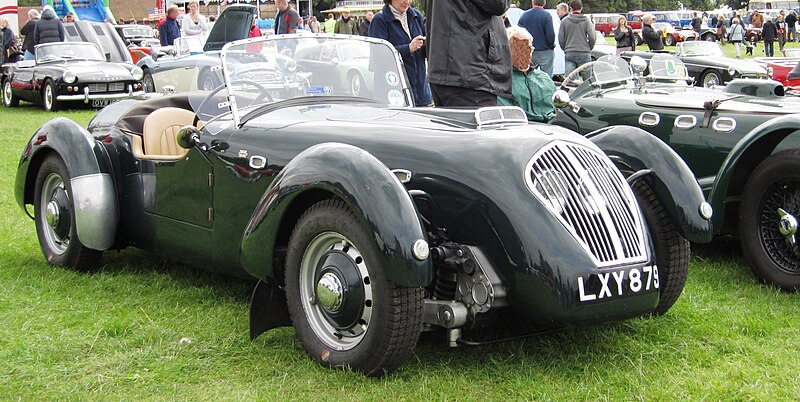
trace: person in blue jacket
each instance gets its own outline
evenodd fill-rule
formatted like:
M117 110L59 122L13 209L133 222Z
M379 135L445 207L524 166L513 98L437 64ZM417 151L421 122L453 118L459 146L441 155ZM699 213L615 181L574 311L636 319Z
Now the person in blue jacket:
M166 15L158 24L160 42L162 46L172 46L175 39L181 36L181 31L177 19L179 12L178 6L174 4L168 7L166 11Z
M419 10L411 7L411 0L384 0L385 4L381 11L375 14L369 28L369 36L384 39L394 45L397 51L401 54L404 66L414 97L415 106L432 106L432 96L426 74L426 60L425 41L426 37L425 22Z

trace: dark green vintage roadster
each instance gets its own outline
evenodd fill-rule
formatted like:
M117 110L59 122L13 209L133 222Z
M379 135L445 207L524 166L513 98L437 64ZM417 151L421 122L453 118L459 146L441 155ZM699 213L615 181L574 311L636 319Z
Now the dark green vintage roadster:
M713 219L714 232L739 235L743 252L755 274L764 282L789 290L800 289L800 250L796 239L797 219L800 213L800 114L800 97L784 96L784 86L776 81L761 79L735 79L724 87L708 88L693 87L687 73L688 69L678 57L666 54L655 54L649 61L650 73L646 76L634 76L625 60L613 57L601 59L593 67L593 77L580 85L571 94L571 102L564 107L554 123L585 134L616 125L625 125L644 129L661 139L682 156L694 173L715 212ZM639 64L644 70L644 62L640 60Z
M84 270L97 264L103 251L134 246L206 269L255 279L250 316L252 337L277 326L292 325L309 356L326 366L344 366L376 377L394 371L410 356L421 332L439 329L452 346L469 343L471 330L496 325L497 318L509 314L532 328L588 324L667 312L681 294L689 266L689 241L703 242L711 240L711 211L687 165L662 142L636 127L609 127L588 139L566 129L545 124L529 125L521 108L497 107L467 110L415 108L399 55L389 43L371 38L324 35L253 38L225 45L220 55L225 84L213 90L122 101L99 111L86 129L63 117L50 120L35 133L22 154L16 181L16 201L33 216L44 256L51 264ZM341 66L331 59L325 72L318 60L303 92L268 89L255 77L239 77L252 53L289 56L326 43L369 56L360 98L326 80ZM297 58L297 71L311 69Z

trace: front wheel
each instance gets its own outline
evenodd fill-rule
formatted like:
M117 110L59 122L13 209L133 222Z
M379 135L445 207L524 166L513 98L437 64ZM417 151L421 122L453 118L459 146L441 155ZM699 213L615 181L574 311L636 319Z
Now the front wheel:
M350 94L353 96L362 96L365 91L364 87L364 81L362 77L358 72L355 72L350 74Z
M759 38L757 34L753 34L749 35L748 39L751 44L754 44L759 41L758 40Z
M797 168L800 157L800 150L793 149L780 152L767 158L757 166L745 185L739 210L739 228L741 247L754 273L762 282L779 287L788 291L796 291L800 286L800 250L798 246L797 223L797 218L800 214L800 173Z
M658 269L660 296L658 304L653 312L654 315L663 315L672 307L679 297L685 285L688 276L690 257L690 243L678 233L674 224L663 206L658 200L649 184L641 180L634 184L633 189L645 218L655 251L656 257L656 265Z
M10 79L6 79L3 83L3 89L2 93L3 97L3 102L4 106L9 108L18 106L20 101L18 98L13 95L12 87Z
M707 33L702 36L702 40L711 42L715 42L717 41L717 37L716 34L711 33Z
M287 303L292 323L304 348L313 359L324 366L347 367L370 376L382 376L395 370L410 356L422 329L423 289L396 286L387 279L379 264L377 253L361 224L343 202L335 200L325 200L314 205L306 211L295 226L288 245L285 284Z
M703 87L707 88L723 84L722 83L722 77L720 73L716 71L712 70L708 70L702 74L700 81Z
M152 74L147 70L145 70L142 80L143 86L145 92L150 93L156 92L156 90L154 80Z
M671 35L667 35L665 39L665 45L668 46L674 46L676 45L676 41L675 37Z
M220 86L221 84L216 76L209 70L205 70L199 75L198 82L198 89L205 91L211 91Z
M61 107L61 102L57 100L57 91L55 85L52 80L48 79L45 83L43 90L42 97L43 107L45 111L52 112L58 111Z
M44 256L49 263L74 269L86 269L95 267L103 252L85 248L77 237L75 212L69 173L65 164L60 157L54 155L48 157L42 164L37 175L34 199L34 213L38 239Z

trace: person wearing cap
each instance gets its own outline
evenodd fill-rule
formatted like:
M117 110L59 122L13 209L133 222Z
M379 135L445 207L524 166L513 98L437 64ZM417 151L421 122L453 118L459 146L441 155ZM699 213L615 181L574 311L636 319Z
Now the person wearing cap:
M65 37L66 37L64 25L58 18L52 6L46 5L43 9L40 20L36 24L34 30L34 46L41 44L65 41Z
M72 13L70 12L69 12L65 15L64 20L64 22L69 23L75 22L74 21L74 17Z
M349 11L344 10L341 15L335 26L334 33L341 34L356 35L358 34L357 30L356 21L350 17Z

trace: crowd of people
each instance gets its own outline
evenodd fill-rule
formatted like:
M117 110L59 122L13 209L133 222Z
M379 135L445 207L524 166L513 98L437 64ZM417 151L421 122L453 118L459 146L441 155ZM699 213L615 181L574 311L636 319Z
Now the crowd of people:
M384 7L375 14L368 12L362 17L354 17L344 10L337 19L330 13L322 24L313 16L301 17L287 0L275 0L277 11L272 29L275 34L292 34L301 29L316 32L369 36L388 40L400 53L411 87L416 105L465 106L475 107L502 104L521 106L532 120L545 120L554 111L550 97L555 90L552 80L556 43L564 50L564 62L567 74L589 62L596 38L594 25L590 17L582 13L583 5L581 0L557 4L554 14L561 19L559 32L554 30L553 17L545 8L545 0L533 0L532 8L522 13L517 27L510 27L504 15L510 4L510 0L452 0L445 2L427 2L425 14L413 7L411 0L384 0ZM6 19L0 18L0 30L3 34L2 62L10 61L17 54L31 60L37 44L64 40L64 27L51 6L45 6L40 14L36 9L29 10L28 22L19 30L25 38L20 50L15 48L16 38ZM207 35L214 21L200 13L198 1L190 1L182 18L177 5L171 5L156 26L161 44L169 47L177 37ZM747 17L754 26L759 27L767 56L773 55L772 43L777 41L781 49L787 40L800 40L795 31L797 17L794 11L779 14L776 21L756 11ZM737 56L741 56L740 45L747 45L742 17L733 14L729 21L723 16L697 13L690 24L697 33L705 27L717 27L717 35L735 44ZM642 18L641 38L651 51L663 50L663 32L652 28L656 18L646 13ZM618 52L636 49L636 38L625 17L620 17L613 32ZM250 37L262 36L262 32L254 20ZM588 79L589 70L581 70L582 79ZM67 14L65 22L72 21Z

